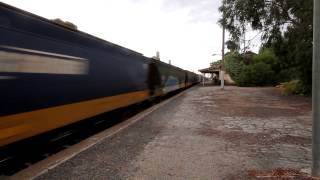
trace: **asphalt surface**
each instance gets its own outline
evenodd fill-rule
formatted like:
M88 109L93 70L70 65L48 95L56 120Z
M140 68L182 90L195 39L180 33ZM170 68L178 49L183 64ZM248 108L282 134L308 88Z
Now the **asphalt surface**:
M253 179L262 175L268 176L268 172L274 170L287 172L309 172L311 164L311 101L309 97L291 96L282 96L279 90L275 88L248 88L228 87L223 91L216 87L196 87L189 90L179 97L145 117L141 120L111 137L106 139L42 175L36 179L219 179ZM303 177L290 176L294 179L299 179Z

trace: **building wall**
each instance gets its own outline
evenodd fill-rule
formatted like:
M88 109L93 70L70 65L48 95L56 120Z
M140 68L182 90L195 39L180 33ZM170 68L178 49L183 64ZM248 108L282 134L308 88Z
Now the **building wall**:
M224 78L225 84L230 85L234 85L235 83L230 76L225 70L224 72Z

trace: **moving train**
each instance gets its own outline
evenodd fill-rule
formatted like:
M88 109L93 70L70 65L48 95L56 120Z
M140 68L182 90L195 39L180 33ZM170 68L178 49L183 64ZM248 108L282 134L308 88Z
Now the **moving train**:
M179 89L188 87L199 82L199 78L197 74L179 68L151 58L146 57L139 53L101 39L77 30L63 26L41 17L0 2L0 123L0 147L61 127L119 108L124 107L175 91Z

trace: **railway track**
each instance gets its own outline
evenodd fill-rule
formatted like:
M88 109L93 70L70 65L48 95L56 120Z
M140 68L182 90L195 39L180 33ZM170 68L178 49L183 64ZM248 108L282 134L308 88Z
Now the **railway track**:
M0 178L11 176L20 171L63 150L84 140L96 134L114 126L147 109L181 92L182 90L171 93L165 96L156 98L150 101L147 101L116 110L82 121L56 130L16 143L0 148Z

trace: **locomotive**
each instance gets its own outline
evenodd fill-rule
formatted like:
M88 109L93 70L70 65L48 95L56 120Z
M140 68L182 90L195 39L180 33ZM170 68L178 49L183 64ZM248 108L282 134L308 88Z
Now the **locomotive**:
M198 75L152 58L146 57L139 53L77 30L69 28L33 14L0 2L0 123L0 147L21 140L55 129L113 110L124 107L166 94L179 89L191 86L199 82Z

